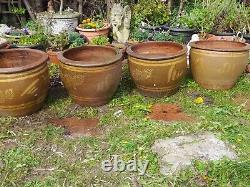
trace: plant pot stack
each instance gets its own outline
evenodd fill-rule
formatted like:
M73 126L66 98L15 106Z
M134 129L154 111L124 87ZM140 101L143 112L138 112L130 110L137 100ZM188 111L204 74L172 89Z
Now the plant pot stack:
M192 36L195 32L195 29L190 29L174 28L170 28L170 34L175 37L181 37L183 38L183 42L186 44L191 40Z

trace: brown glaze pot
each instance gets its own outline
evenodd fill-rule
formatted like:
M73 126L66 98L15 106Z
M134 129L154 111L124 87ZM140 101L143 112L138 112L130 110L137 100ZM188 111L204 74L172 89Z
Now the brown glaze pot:
M182 45L177 43L169 42L147 42L143 43L139 43L131 46L127 48L129 64L130 73L138 89L143 95L155 97L167 96L176 93L180 85L181 81L184 77L186 73L187 67L187 59L186 55L187 49Z
M108 24L106 24L103 28L99 29L85 29L78 27L76 27L76 29L79 33L82 36L86 37L87 42L90 42L93 38L101 36L108 36L110 29L110 25Z
M218 90L224 90L232 88L236 84L237 80L243 73L247 64L249 55L249 46L244 43L229 41L197 41L190 44L191 48L190 55L191 69L194 80L202 87L207 89Z
M31 114L35 112L41 108L45 99L47 95L49 83L48 69L47 64L48 58L47 54L41 51L36 50L32 49L4 49L0 51L0 116L23 116Z
M74 100L78 104L85 106L100 106L108 103L114 94L120 82L122 69L122 53L118 50L114 48L105 46L85 46L76 48L69 49L59 54L58 56L60 60L60 71L62 80L69 94Z
M58 58L58 53L61 53L57 51L53 51L49 50L50 51L47 51L48 56L49 54L49 61L54 64L59 64L60 62Z

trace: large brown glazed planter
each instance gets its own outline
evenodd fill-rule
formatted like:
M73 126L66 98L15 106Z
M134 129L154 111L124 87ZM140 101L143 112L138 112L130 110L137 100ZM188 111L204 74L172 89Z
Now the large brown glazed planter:
M59 54L61 77L64 84L69 94L74 100L77 103L83 106L99 106L107 104L114 94L119 84L121 78L122 64L122 53L118 50L114 48L110 47L98 46L84 46L67 50Z
M46 53L37 50L29 49L4 49L0 51L0 116L23 116L31 114L35 112L41 108L45 99L47 95L49 82L48 70L47 63L48 57Z
M207 89L218 90L224 90L232 88L236 84L237 80L243 73L247 64L249 55L249 46L244 43L229 41L197 41L199 42L194 42L190 44L191 48L190 54L191 64L191 69L194 80L202 87Z
M184 77L186 73L187 68L186 47L180 44L171 42L144 42L146 43L141 43L130 46L127 50L129 63L129 67L131 75L138 89L143 95L155 97L159 97L176 93L180 85L181 81Z

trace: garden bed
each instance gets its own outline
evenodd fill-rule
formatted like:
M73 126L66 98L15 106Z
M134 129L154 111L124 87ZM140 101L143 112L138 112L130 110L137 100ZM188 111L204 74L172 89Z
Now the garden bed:
M248 122L250 118L249 111L241 104L231 99L238 95L245 96L250 92L250 79L243 76L232 90L220 92L216 91L209 91L201 88L192 80L186 79L183 83L179 92L173 96L156 99L141 96L135 89L128 72L126 64L123 68L122 82L112 101L107 105L95 108L90 107L84 108L73 103L71 98L66 94L64 88L54 81L45 106L40 112L27 117L18 118L0 117L0 170L1 174L0 178L3 186L14 185L22 185L31 186L38 185L45 186L64 185L68 186L73 185L79 186L84 185L107 185L112 186L141 184L145 186L154 186L171 185L174 181L177 186L182 184L199 185L213 185L220 186L230 184L234 186L247 185L249 145L248 135L250 131ZM218 138L230 143L242 162L225 160L213 162L195 163L194 168L186 169L176 176L168 177L159 174L159 165L157 157L151 150L151 146L157 138L171 137L208 131L214 133ZM98 127L102 132L101 136L85 136L73 138L64 128L52 124L51 120L59 118L99 119ZM135 158L149 161L149 165L145 176L139 176L137 172L124 172L120 173L114 172L107 174L101 168L101 162L110 158L110 155L119 155L120 159L127 160ZM152 106L159 103L168 104L176 104L181 107L183 112L195 118L195 121L175 121L167 122L151 120L147 118ZM213 103L209 105L195 102L193 97L199 96L204 98L208 97L213 99ZM57 65L50 65L51 80L58 80Z

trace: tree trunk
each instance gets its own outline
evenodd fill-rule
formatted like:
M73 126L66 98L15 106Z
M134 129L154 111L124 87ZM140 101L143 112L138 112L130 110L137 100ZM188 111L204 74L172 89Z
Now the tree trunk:
M78 0L79 5L78 6L78 11L80 15L81 19L82 18L83 12L83 0Z
M171 15L173 3L173 0L168 0L168 6L169 12Z
M110 20L111 10L114 3L114 0L106 0L107 8L107 16L109 22Z
M60 14L62 14L63 8L63 0L61 0L60 3L60 12L59 10Z
M36 13L45 11L47 8L47 1L49 0L29 0L30 5L34 11Z
M35 16L33 11L28 1L29 0L23 0L23 2L32 20L35 20Z
M181 16L182 12L184 8L184 6L185 0L180 0L180 8L179 6L178 16Z

